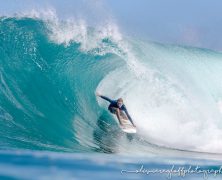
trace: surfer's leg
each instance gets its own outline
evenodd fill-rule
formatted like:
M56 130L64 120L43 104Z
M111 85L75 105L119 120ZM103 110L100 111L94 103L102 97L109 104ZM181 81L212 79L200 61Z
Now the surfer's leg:
M112 107L108 110L110 110L110 112L116 115L118 120L121 126L122 124L123 126L120 116L120 110L118 108Z
M116 110L116 115L119 121L120 125L124 125L123 124L120 117L120 111L117 107Z
M128 119L125 113L121 110L120 111L120 116L124 117L122 118L127 120L128 120Z

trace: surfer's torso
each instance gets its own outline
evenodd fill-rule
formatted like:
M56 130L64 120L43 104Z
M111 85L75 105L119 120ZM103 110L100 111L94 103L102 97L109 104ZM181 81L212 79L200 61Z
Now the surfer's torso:
M120 107L118 106L117 101L118 100L112 100L110 103L109 107L108 108L110 111L112 107L118 108L123 111L126 111L126 108L124 104Z

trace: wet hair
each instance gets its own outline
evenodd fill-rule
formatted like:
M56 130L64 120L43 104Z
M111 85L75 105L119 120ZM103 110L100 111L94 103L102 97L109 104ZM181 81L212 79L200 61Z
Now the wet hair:
M123 100L124 99L120 98L116 101L121 102L123 103Z

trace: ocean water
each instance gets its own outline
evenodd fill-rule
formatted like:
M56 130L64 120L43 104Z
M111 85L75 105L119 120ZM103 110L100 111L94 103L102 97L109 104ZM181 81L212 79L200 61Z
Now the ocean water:
M173 165L177 167L201 166L206 169L220 169L222 157L221 153L222 147L222 86L221 82L222 72L222 53L210 50L184 46L155 43L123 35L115 23L107 23L106 26L91 27L83 20L60 20L53 14L42 16L36 13L31 15L13 16L1 16L0 21L0 177L4 179L86 179L90 177L94 179L107 179L111 178L110 174L119 179L151 179L155 178L166 179L168 175L159 173L144 175L146 173L121 173L122 170L133 170L140 169L142 164L146 168L171 169ZM115 119L107 110L108 103L94 96L96 91L113 99L122 97L138 129L138 133L133 135L123 133L119 128ZM186 176L187 179L203 179L203 173ZM215 178L221 178L220 174Z

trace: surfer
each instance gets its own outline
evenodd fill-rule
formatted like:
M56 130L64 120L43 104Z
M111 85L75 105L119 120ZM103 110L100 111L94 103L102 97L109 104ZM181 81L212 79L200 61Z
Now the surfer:
M111 113L116 114L117 117L121 126L123 125L120 117L121 116L121 112L125 112L125 113L127 117L130 121L134 127L136 127L135 124L134 124L132 119L127 110L125 105L123 104L123 100L124 99L120 98L116 100L112 100L109 98L105 96L101 95L98 93L96 93L96 95L108 101L109 103L110 101L110 106L109 104L108 109Z

